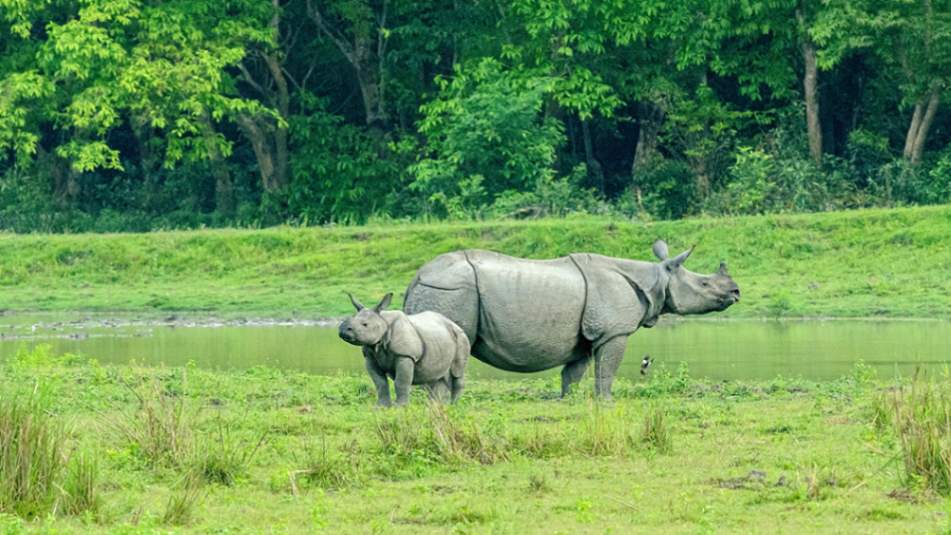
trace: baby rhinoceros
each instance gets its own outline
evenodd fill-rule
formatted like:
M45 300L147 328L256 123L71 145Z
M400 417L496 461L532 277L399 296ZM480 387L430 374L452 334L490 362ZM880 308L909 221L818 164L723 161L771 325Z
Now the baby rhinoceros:
M464 331L448 318L434 311L408 315L400 311L386 311L393 294L388 292L377 306L368 309L348 293L357 313L342 322L339 328L339 336L350 344L362 346L366 368L376 387L379 405L390 406L390 397L388 377L394 380L397 406L407 403L411 384L426 386L432 399L441 399L447 389L451 391L451 400L456 402L463 389L465 368L470 351L470 342Z

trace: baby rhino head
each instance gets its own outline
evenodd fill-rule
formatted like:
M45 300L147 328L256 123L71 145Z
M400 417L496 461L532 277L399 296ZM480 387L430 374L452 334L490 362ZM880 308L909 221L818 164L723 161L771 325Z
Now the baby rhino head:
M370 346L378 344L388 330L388 325L380 313L390 304L392 293L387 293L377 305L371 308L366 307L348 293L351 301L356 310L355 314L342 322L339 328L339 336L348 343L361 346Z

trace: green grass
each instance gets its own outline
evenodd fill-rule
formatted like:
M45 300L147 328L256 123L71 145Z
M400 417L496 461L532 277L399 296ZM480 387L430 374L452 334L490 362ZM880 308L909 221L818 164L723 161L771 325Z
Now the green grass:
M311 533L707 533L930 533L948 530L947 501L925 481L908 477L904 463L902 430L883 421L891 411L883 396L892 391L859 368L852 375L824 383L784 379L749 383L704 381L659 372L639 381L617 380L614 404L595 404L589 379L567 400L556 400L557 380L472 381L459 404L448 407L428 405L421 391L414 390L409 408L376 410L372 386L366 377L323 377L264 368L230 372L183 368L113 367L71 357L57 358L41 352L34 358L21 357L0 367L0 392L15 394L43 391L50 425L70 428L69 446L96 457L98 477L77 476L96 498L95 514L39 516L28 520L0 510L0 533ZM138 441L110 423L142 409L142 391L198 408L185 422L194 445L227 436L225 448L242 461L228 479L203 477L201 456L156 464ZM176 404L154 406L153 411L176 413Z
M652 241L663 236L676 250L698 245L687 267L709 273L724 258L743 291L744 300L724 315L733 317L823 316L951 317L951 206L812 214L688 220L645 224L595 219L484 222L353 227L169 232L142 234L0 235L0 308L16 311L100 310L163 314L169 311L264 316L338 316L350 311L344 290L372 301L390 290L400 296L417 268L441 252L470 247L491 249L518 256L545 258L581 251L648 260Z

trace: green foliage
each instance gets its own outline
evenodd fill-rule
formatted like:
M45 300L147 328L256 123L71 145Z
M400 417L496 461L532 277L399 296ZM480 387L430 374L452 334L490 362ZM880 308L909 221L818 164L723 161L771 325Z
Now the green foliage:
M396 205L399 190L401 170L393 155L394 149L381 146L379 142L360 128L345 123L342 117L328 113L323 103L316 101L307 106L304 113L290 118L291 149L295 155L292 167L291 182L286 192L286 205L284 213L276 214L276 221L296 220L305 223L324 223L330 221L353 223L365 222L368 216L380 213L397 214L401 211Z
M308 2L111 0L53 1L0 0L0 52L0 229L21 232L103 232L232 226L301 225L411 219L474 219L593 213L658 218L808 211L948 202L949 118L944 94L951 83L951 3L945 0L922 2L753 0L742 4L704 0L684 1L507 0L497 3L410 2L394 5L366 0L325 0ZM821 167L808 157L803 110L803 53L812 46L818 66L818 117L824 138Z
M540 116L545 96L551 91L552 81L543 76L506 69L500 62L487 59L456 71L452 80L442 82L441 97L421 107L424 117L420 124L420 131L427 139L425 156L409 168L415 179L411 187L424 195L438 207L437 215L459 217L477 214L481 207L492 203L502 193L510 190L525 191L540 182L553 179L557 147L561 142L562 126L555 118Z

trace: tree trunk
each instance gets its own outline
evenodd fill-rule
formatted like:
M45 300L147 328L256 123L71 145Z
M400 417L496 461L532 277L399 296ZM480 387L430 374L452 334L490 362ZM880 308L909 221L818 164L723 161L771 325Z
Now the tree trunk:
M817 167L822 165L822 131L820 119L819 103L817 96L817 86L818 76L816 47L808 33L805 14L801 5L796 10L796 16L798 23L801 42L801 51L804 63L804 73L803 84L807 123L807 131L810 154Z
M802 53L805 66L805 73L803 81L804 93L807 121L807 127L810 155L817 166L822 166L822 151L823 145L819 106L817 95L817 62L815 46L809 38L804 35L802 45Z
M920 163L927 140L927 136L940 102L940 90L932 89L928 96L920 99L916 104L911 123L908 130L903 156L913 165Z
M274 176L275 168L273 151L268 141L267 126L258 119L247 116L240 116L237 122L244 135L251 143L258 165L262 186L265 192L269 192L274 190Z
M606 187L604 173L601 165L596 158L594 154L593 144L589 126L589 121L582 119L581 122L586 164L588 169L589 176L594 177L598 184L599 190L603 196L606 192Z
M217 135L213 127L210 116L206 113L202 119L202 134L212 174L215 179L215 209L225 215L233 215L235 208L235 202L233 182L227 164L216 139Z
M661 107L652 103L643 103L638 106L639 131L632 168L632 176L648 169L658 156L657 146L659 133L665 114Z
M314 7L310 0L307 0L307 11L321 33L332 40L337 47L355 70L364 106L366 124L373 127L385 127L388 122L385 104L385 77L384 60L386 52L386 38L384 34L388 5L388 0L383 0L381 12L375 15L371 30L365 34L357 32L351 40L336 28L332 22L327 20L318 8Z
M275 188L282 188L288 184L289 166L288 133L286 124L275 124L273 128L274 160L274 169L273 184ZM279 113L286 123L290 116L289 105L290 101L288 84L279 60L274 54L267 54L265 60L276 85L276 102Z

